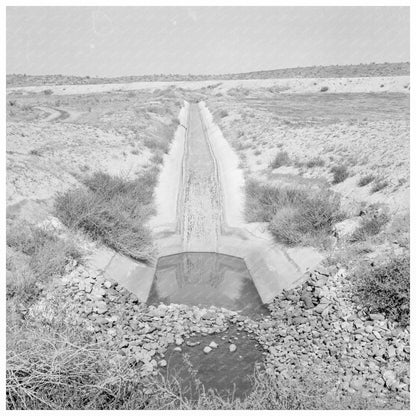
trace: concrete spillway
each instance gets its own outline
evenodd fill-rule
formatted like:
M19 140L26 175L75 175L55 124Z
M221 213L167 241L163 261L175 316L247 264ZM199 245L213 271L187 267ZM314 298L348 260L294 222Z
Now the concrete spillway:
M243 260L253 281L262 302L267 304L282 290L298 284L304 277L305 270L314 268L323 258L312 248L303 248L287 249L275 243L268 232L245 223L243 214L244 206L244 176L239 166L239 159L214 122L212 116L204 103L185 103L179 115L180 123L169 151L165 156L163 166L155 192L155 202L157 213L148 224L152 231L159 258L189 252L208 252L237 257ZM104 269L109 276L117 280L138 296L141 301L146 301L151 290L157 264L150 265L138 264L117 254L111 260Z

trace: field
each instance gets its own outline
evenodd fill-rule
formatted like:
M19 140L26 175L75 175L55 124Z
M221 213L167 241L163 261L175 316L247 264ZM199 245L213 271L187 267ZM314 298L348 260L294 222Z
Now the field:
M220 83L195 76L189 84L147 83L138 91L132 82L146 82L148 78L99 79L55 76L35 77L8 75L8 87L28 87L26 91L10 89L7 95L7 274L7 408L14 409L408 409L410 397L409 254L410 125L408 63L304 68L222 76ZM219 307L175 304L148 305L120 284L121 268L113 268L113 279L91 260L93 253L122 255L139 268L154 261L155 234L146 223L155 211L154 191L167 160L175 132L188 128L199 141L192 143L185 183L194 183L188 209L191 226L195 216L195 235L208 224L209 203L192 206L192 197L218 203L219 186L208 147L202 153L205 138L196 103L192 107L193 122L184 126L178 117L185 101L204 101L226 139L238 156L245 181L244 191L247 229L259 231L285 252L313 248L325 259L320 265L306 272L301 282L280 292L268 306L268 316L248 317ZM183 353L183 365L197 389L197 400L190 400L180 381L162 375L169 366L167 351L207 347L211 336L221 336L231 327L254 338L263 356L262 368L255 370L252 393L241 399L215 391L206 392L192 366L191 357ZM225 336L226 354L240 354L240 339L229 349ZM222 349L214 344L202 353L211 355L215 367L215 354ZM185 81L174 76L153 81ZM207 339L201 345L192 343L198 336Z

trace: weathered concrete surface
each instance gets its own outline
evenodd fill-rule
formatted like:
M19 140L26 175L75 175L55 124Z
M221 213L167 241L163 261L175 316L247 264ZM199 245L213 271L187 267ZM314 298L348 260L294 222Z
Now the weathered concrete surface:
M322 256L313 248L302 248L286 249L274 242L269 232L261 227L245 223L243 214L244 206L244 174L238 167L240 161L213 121L212 117L204 103L196 104L185 103L179 115L180 122L169 152L165 157L164 164L155 193L157 214L147 222L152 230L158 257L185 252L214 252L235 256L243 259L251 275L257 290L263 302L268 304L281 291L298 283L308 269L313 269L322 260ZM105 277L113 279L131 291L142 301L147 301L155 271L155 264L145 265L108 250L102 250L90 260Z
M244 226L245 222L244 217L245 195L244 188L245 184L243 171L239 168L240 160L229 143L224 137L220 129L214 122L211 114L202 101L199 105L201 117L204 121L204 129L212 149L212 153L217 165L218 178L220 183L223 215L223 223L230 227L239 227Z
M173 254L182 251L182 241L178 232L177 214L178 198L180 193L184 147L188 121L189 104L185 101L178 116L180 124L176 130L174 139L171 144L168 154L164 156L163 169L159 176L159 180L154 193L155 202L157 214L150 219L147 224L154 234L156 248L158 252ZM155 264L144 264L119 254L108 248L100 247L88 258L88 264L91 268L107 278L117 281L121 285L136 295L141 302L145 302L150 291L155 271Z
M174 139L171 144L168 154L164 155L163 168L160 173L154 193L154 197L157 214L149 220L148 225L152 230L156 237L157 233L162 233L169 234L177 232L178 222L177 224L178 214L177 212L179 203L178 199L182 185L184 151L188 126L189 110L189 103L185 101L178 116L180 124L176 130Z
M119 254L110 249L101 247L94 252L89 258L87 263L90 268L98 273L102 278L113 280L137 296L140 302L146 302L151 287L154 275L155 269L154 265L148 265L133 260L125 256Z
M251 226L244 221L244 194L243 190L244 182L243 172L239 167L238 159L228 142L224 138L221 131L213 121L212 117L204 103L200 103L201 114L207 134L207 138L211 144L217 164L223 198L223 221L221 225L221 234L218 248L218 252L236 256L244 259L263 302L268 303L272 301L275 296L283 290L291 287L302 279L304 274L308 269L312 269L320 263L323 258L318 251L311 247L294 248L289 250L275 243L271 235L267 230Z
M183 251L217 251L218 239L220 233L222 208L221 185L218 177L215 157L211 149L203 128L202 120L199 113L199 108L197 104L191 104L190 108L188 132L185 146L184 161L184 172L180 205L178 212L178 221L180 225L180 233L183 239Z

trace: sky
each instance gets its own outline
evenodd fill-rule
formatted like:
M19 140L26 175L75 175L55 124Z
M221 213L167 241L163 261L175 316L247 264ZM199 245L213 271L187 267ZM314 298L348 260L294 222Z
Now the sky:
M8 7L6 13L7 28L6 49L6 73L24 73L33 75L52 74L102 76L142 75L147 74L215 74L245 72L303 66L381 62L397 62L410 61L410 15L408 7Z

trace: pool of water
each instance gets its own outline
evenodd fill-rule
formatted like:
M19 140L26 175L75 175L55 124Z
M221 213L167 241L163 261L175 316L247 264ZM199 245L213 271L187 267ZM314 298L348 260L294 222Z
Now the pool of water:
M160 303L168 304L173 303L208 307L212 306L223 307L247 316L256 316L269 313L267 309L263 304L247 268L243 259L231 256L215 253L199 253L189 252L163 257L158 260L154 279L152 284L147 303L156 305Z
M167 367L162 370L162 374L172 381L176 380L179 384L183 395L191 400L197 400L201 389L198 384L204 385L205 391L212 389L224 398L231 396L242 399L248 395L252 389L255 367L260 368L263 357L262 348L252 335L231 325L227 331L212 335L199 335L191 337L189 341L200 344L189 346L185 343L180 346L181 351L175 350L176 346L171 346L166 353ZM202 351L207 346L213 341L219 346L207 354ZM237 346L236 351L230 353L231 342Z

